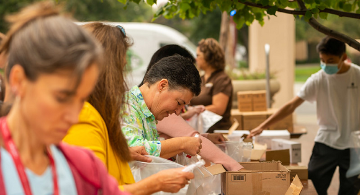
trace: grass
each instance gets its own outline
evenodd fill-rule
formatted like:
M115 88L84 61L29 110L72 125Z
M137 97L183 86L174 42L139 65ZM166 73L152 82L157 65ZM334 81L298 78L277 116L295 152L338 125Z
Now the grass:
M311 75L315 73L321 69L319 65L315 66L295 66L295 82L305 82Z

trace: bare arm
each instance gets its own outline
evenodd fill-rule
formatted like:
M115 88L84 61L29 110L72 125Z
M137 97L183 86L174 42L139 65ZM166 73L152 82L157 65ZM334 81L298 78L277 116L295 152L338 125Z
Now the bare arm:
M212 104L204 107L208 110L222 116L225 113L227 105L229 100L229 96L228 96L223 93L218 93L212 97Z
M175 169L171 169L162 171L156 174L142 180L136 183L123 186L125 191L129 192L133 195L148 195L160 191L175 193L177 192L187 184L188 184L188 180L192 179L194 177L193 173L187 172L183 172L182 169L184 168L179 168Z
M177 154L184 152L191 155L196 155L200 150L202 146L201 147L201 142L202 142L200 138L192 137L175 137L177 138L166 139L168 140L161 141L161 150L160 157L165 158L169 158L174 156Z
M249 137L252 137L259 134L265 129L269 127L271 125L281 120L290 114L292 114L297 107L301 105L304 101L304 100L297 96L290 101L282 107L275 113L257 127L255 129L251 130Z
M207 160L211 161L211 162L224 165L225 168L230 171L236 171L243 168L240 164L230 157L224 153L216 146L209 140L202 136L200 136L203 146L200 152L200 156ZM160 132L172 137L180 137L187 136L192 137L199 133L189 125L179 116L173 114L168 117L163 119L163 120L158 122L157 126L157 130Z

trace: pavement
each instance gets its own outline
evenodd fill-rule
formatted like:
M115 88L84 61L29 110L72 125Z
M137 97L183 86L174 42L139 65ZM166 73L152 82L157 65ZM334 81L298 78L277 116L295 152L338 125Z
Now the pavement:
M295 110L294 121L295 126L301 126L307 128L307 134L303 135L297 139L291 139L294 141L300 142L302 145L302 162L298 164L307 166L311 155L314 144L314 140L318 129L316 113L316 103L310 103L306 101ZM334 174L332 181L328 190L328 195L337 195L339 187L339 180L338 167ZM300 91L301 87L304 83L294 83L294 95L296 95L298 91Z

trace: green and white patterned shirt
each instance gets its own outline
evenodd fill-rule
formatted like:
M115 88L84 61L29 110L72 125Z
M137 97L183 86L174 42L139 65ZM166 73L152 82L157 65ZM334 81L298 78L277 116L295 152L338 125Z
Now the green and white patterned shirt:
M161 148L161 143L159 140L159 135L156 128L156 122L155 117L148 108L141 93L140 89L135 85L130 91L126 93L126 102L124 106L124 113L121 118L121 122L122 130L124 134L128 144L130 147L137 146L144 146L149 155L160 156Z

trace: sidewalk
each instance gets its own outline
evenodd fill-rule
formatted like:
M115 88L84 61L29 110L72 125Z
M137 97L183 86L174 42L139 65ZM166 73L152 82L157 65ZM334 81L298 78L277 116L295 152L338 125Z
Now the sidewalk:
M302 145L302 162L298 164L307 166L312 152L312 149L314 145L314 141L318 128L316 114L316 103L311 104L311 103L305 101L304 103L295 110L294 121L295 125L302 126L307 129L307 134L302 136L297 139L293 139L293 141L299 141ZM334 174L333 179L330 186L328 190L328 195L337 195L339 187L339 177L338 170L337 168ZM303 83L294 83L294 95L296 95L300 90Z

